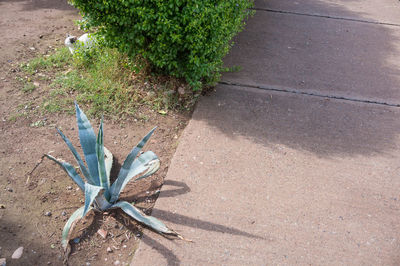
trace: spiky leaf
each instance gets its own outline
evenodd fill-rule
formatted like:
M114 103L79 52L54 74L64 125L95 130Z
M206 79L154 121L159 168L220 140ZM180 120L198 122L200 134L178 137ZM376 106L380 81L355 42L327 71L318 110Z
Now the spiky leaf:
M111 152L105 147L104 146L105 160L105 166L108 179L109 181L110 179L110 175L113 163L113 156Z
M147 171L145 175L147 178L149 171L151 174L158 170L158 167L154 168L154 166L159 166L158 158L152 151L147 151L141 155L131 164L129 169L120 169L125 172L123 176L119 176L110 188L111 196L110 202L114 202L118 199L120 194L123 190L127 183L134 177L146 171ZM139 177L139 179L141 178L143 177Z
M98 210L104 211L108 209L113 205L106 199L105 198L103 194L99 194L95 199L94 204Z
M101 120L100 126L99 128L97 140L96 145L96 151L98 162L98 167L99 179L100 183L99 185L104 188L104 193L106 198L108 198L109 192L109 181L106 170L105 163L104 143L103 142L103 120Z
M123 211L136 220L146 225L157 232L170 235L179 236L177 233L170 229L163 223L154 217L145 215L144 213L131 204L125 201L120 201L112 206L112 208L121 208Z
M57 159L51 155L45 154L46 157L60 165L63 169L71 178L78 186L83 192L85 190L84 186L85 186L83 181L79 174L75 171L74 167L68 163L61 160Z
M93 177L94 185L100 185L100 181L98 179L99 175L98 170L98 161L96 151L96 137L92 127L86 116L83 112L79 107L77 103L75 103L76 111L77 122L79 131L79 135L80 141L87 165L89 169L90 175Z
M140 151L147 142L155 130L157 128L155 127L133 148L125 160L121 168L116 181L115 181L110 190L112 199L114 199L114 201L117 199L119 194L122 189L123 185L127 183L125 180L128 176L128 175L131 170L132 163L133 163L136 157Z
M61 241L63 249L66 250L67 248L69 239L68 238L71 227L74 223L76 221L82 218L82 214L84 211L84 206L82 206L74 212L68 220L63 229L62 234L62 241Z
M84 163L79 154L74 147L69 139L65 136L61 130L57 128L57 130L59 134L67 145L73 154L81 170L86 179L89 183L94 184L94 181L87 169L87 168Z
M137 181L148 177L155 173L159 168L160 166L160 162L158 158L156 159L155 159L146 164L148 167L147 171L141 176L135 179L135 181Z
M85 201L84 210L82 214L82 219L90 209L90 207L95 199L99 193L103 188L104 187L96 186L92 185L88 183L85 183Z

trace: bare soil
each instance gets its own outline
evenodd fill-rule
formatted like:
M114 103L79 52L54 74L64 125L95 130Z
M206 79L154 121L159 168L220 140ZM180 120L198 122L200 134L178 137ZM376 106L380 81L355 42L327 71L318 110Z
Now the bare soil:
M78 32L72 21L79 18L79 13L63 0L0 0L0 139L0 258L7 258L7 265L63 265L63 252L60 245L61 231L68 217L83 204L83 196L77 187L57 165L45 159L41 160L43 154L51 151L54 156L63 158L70 162L74 162L72 156L60 137L56 135L55 126L59 126L78 148L79 146L78 134L74 116L64 114L42 114L35 112L15 120L9 120L13 113L27 102L36 102L40 94L24 94L21 90L21 84L15 80L18 65L46 51L51 47L62 46L66 32ZM114 169L118 168L134 145L154 126L159 126L145 150L153 150L161 159L161 168L151 179L129 184L122 196L123 199L136 202L138 206L149 212L154 203L175 150L179 137L189 118L189 114L185 114L170 112L164 116L149 112L147 121L105 121L105 144L114 155ZM79 238L79 243L72 243L72 249L69 261L69 265L113 265L117 260L122 265L129 264L141 235L140 226L119 212L115 211L101 215L93 213L76 227L73 237ZM12 252L22 245L25 249L20 259L11 259ZM33 127L32 123L39 120L46 121L45 126ZM101 228L108 233L105 239L96 232ZM23 107L33 111L37 106L27 105ZM92 125L97 128L98 122L92 120Z

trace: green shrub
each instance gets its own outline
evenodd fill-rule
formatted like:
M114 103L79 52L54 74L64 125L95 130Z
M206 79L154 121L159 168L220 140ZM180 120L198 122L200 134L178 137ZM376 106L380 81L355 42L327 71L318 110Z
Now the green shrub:
M126 53L132 58L144 58L150 65L153 71L185 79L195 89L199 89L202 84L211 84L219 79L222 68L222 59L227 53L231 45L231 40L236 33L240 31L244 24L244 20L252 11L248 10L253 4L253 0L193 0L189 1L177 0L105 0L101 1L69 0L73 5L81 11L85 28L96 28L99 34L103 35L107 44Z

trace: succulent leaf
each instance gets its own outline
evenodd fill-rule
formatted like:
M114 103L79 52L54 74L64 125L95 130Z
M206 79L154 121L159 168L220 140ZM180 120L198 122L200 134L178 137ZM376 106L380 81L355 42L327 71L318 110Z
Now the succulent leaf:
M100 126L99 128L97 140L96 145L96 151L98 163L98 167L99 179L100 183L99 185L104 188L104 192L106 199L109 198L109 181L106 170L105 163L105 156L103 138L103 120L101 120Z
M67 145L74 156L80 168L82 173L85 177L88 182L92 184L94 184L93 178L90 175L87 168L84 163L79 154L74 147L70 140L65 136L61 130L57 128L57 130L59 134Z
M135 179L134 181L137 181L148 177L155 173L159 168L160 166L160 160L157 158L147 163L148 169L145 174Z
M118 199L120 194L123 190L127 183L134 177L146 171L145 176L146 177L158 170L157 164L158 158L152 151L147 151L141 155L135 160L131 164L129 169L120 169L125 172L123 176L119 176L113 184L110 189L111 197L110 202L116 202ZM140 177L137 179L141 179L145 177Z
M96 137L92 127L86 116L83 112L79 107L77 103L75 103L76 111L77 122L79 131L79 135L80 141L87 165L89 169L90 175L93 177L94 185L100 185L99 175L98 170L98 160L96 152Z
M104 211L108 209L113 205L106 199L105 198L103 194L98 194L95 199L94 202L94 204L98 210Z
M99 186L95 186L88 183L85 183L85 201L84 210L82 214L82 218L85 216L90 209L90 207L95 199L98 195L101 190L105 188Z
M60 165L63 169L78 186L82 191L85 191L85 187L84 182L78 173L77 173L72 165L68 163L61 160L59 160L52 156L47 154L45 154L46 157Z
M112 167L113 161L113 156L111 152L105 147L104 146L105 160L105 166L108 179L109 181L110 179L110 175Z
M123 211L136 220L146 225L152 229L160 233L177 236L179 236L177 233L170 229L163 223L154 217L145 215L144 213L135 207L131 204L125 201L120 201L112 206L112 208L121 208Z
M112 185L110 190L112 199L111 198L111 202L115 202L118 198L120 193L123 188L124 184L126 185L125 179L127 179L128 175L131 170L132 163L133 163L136 157L140 151L147 142L155 130L157 128L155 127L133 148L125 160L121 168L116 181Z
M84 206L82 206L74 212L68 220L63 229L62 234L62 239L61 243L64 250L64 252L67 248L69 239L68 240L69 232L70 230L75 221L76 221L82 218L82 214L84 211Z

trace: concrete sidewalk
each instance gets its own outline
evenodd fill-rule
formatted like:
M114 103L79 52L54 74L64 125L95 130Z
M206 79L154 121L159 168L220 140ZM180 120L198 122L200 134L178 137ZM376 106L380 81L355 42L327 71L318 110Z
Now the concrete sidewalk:
M147 230L131 265L274 265L278 264L357 265L400 265L400 253L400 59L400 3L389 0L342 1L336 0L311 0L297 1L271 0L257 3L258 11L238 38L232 51L225 61L227 65L241 65L241 71L224 75L222 84L217 87L216 93L201 99L181 139L153 214L194 242L170 241Z

